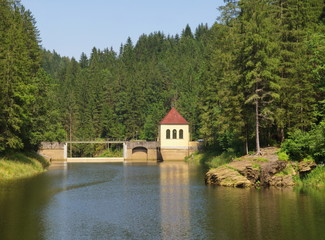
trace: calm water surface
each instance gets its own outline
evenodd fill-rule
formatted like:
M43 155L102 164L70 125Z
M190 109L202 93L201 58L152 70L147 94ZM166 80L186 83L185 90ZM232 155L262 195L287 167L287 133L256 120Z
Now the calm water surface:
M239 189L204 186L204 169L184 163L162 163L160 164L70 164L64 169L53 169L37 177L0 186L0 240L29 239L33 240L44 239L168 239L217 239L224 240L243 239L252 240L256 239L299 240L325 239L325 190L261 189Z

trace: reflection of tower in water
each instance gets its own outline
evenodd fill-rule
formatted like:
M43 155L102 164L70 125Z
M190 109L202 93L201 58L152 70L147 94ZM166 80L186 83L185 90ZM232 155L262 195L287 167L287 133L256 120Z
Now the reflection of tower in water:
M160 196L161 218L161 223L162 239L170 239L171 235L175 239L185 239L189 237L190 233L190 226L189 191L189 168L187 163L181 162L165 162L160 164Z

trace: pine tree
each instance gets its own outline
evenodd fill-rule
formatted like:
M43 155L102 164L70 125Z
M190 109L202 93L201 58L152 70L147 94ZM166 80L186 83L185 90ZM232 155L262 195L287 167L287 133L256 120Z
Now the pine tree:
M257 155L260 153L260 132L262 124L261 120L272 119L273 115L272 103L278 98L278 91L279 87L276 72L278 64L277 53L277 35L275 30L274 17L271 13L273 12L271 2L264 0L262 1L249 0L241 2L241 10L240 19L242 32L241 32L243 44L240 59L240 70L243 78L245 95L245 104L255 104L255 126L256 148Z
M38 85L33 80L37 73L40 65L40 49L39 45L38 32L35 26L35 22L29 11L25 11L24 7L17 1L11 1L1 0L0 21L1 28L0 53L0 59L2 59L0 63L0 91L1 95L0 100L0 113L1 117L0 122L0 152L10 149L22 149L30 144L30 136L33 130L29 128L33 118L31 111L31 107L35 101L34 89L38 89Z

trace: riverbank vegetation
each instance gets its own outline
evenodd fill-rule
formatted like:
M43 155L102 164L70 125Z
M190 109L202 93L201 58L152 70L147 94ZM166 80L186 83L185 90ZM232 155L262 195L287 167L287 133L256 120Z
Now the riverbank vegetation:
M47 167L49 166L49 162L45 159L39 155L34 153L9 153L4 156L0 157L0 182L4 181L9 180L28 177L44 172Z
M210 168L215 168L221 166L230 162L236 157L236 154L232 151L224 152L220 154L215 153L217 152L203 151L205 152L196 152L185 158L185 161L194 164L206 165Z
M325 187L325 166L323 165L319 165L321 166L318 166L310 173L303 178L302 179L297 177L295 180L295 181L298 186L307 187L314 187L316 186Z
M324 142L317 142L324 133L325 97L324 62L325 51L324 2L317 0L226 0L224 6L219 8L220 16L212 27L202 23L194 31L187 25L180 33L173 36L158 32L143 34L135 42L128 38L117 53L112 48L100 49L94 47L89 56L81 52L80 59L66 57L42 48L35 20L30 12L23 7L18 0L0 0L0 35L0 152L37 150L41 141L87 140L102 139L135 139L156 140L159 122L173 105L191 124L191 135L194 140L203 138L207 157L211 158L211 166L217 166L218 162L229 161L228 155L243 155L253 151L260 155L262 147L283 144L286 153L291 159L306 148L293 140L298 135L309 134L307 157L311 157L319 163L323 161ZM81 148L76 150L80 155L89 154ZM210 151L222 157L209 157Z
M195 153L186 159L189 163L202 164L206 165L211 168L206 175L206 184L215 184L224 186L241 187L256 187L267 186L286 187L290 186L305 187L325 187L325 167L323 163L316 164L315 160L311 157L305 158L298 160L293 160L285 151L286 148L280 148L269 147L267 148L261 148L261 155L250 154L239 157L235 157L224 153L220 155L201 153ZM304 151L302 150L298 152L303 155Z

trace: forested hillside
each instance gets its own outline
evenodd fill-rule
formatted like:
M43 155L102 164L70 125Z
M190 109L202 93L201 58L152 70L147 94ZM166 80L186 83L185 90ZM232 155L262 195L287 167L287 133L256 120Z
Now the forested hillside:
M57 107L61 112L63 127L67 131L69 139L115 138L124 139L137 138L149 140L155 140L157 136L157 125L172 105L178 108L192 124L194 138L198 136L199 93L202 92L202 78L205 54L204 53L206 40L204 38L208 28L203 25L198 27L194 35L188 25L179 37L166 36L159 32L148 35L142 35L134 45L130 39L120 48L120 52L116 53L110 49L101 50L93 47L90 57L83 54L78 62L74 59L60 57L57 53L45 51L43 55L44 68L51 76L56 87Z
M30 12L8 0L1 0L0 35L0 70L0 112L0 151L35 146L41 141L86 140L99 138L156 140L157 134L157 124L173 105L191 124L192 139L205 139L206 145L222 152L232 148L237 151L259 150L260 146L273 145L281 142L297 129L310 131L324 119L325 109L325 92L324 65L325 51L324 18L324 2L317 0L257 0L225 1L225 6L220 8L221 16L213 26L201 25L193 30L188 26L176 36L166 36L161 31L142 36L135 42L128 38L119 50L93 48L90 57L83 53L79 60L63 57L54 51L41 50L35 23Z
M0 153L12 150L28 150L37 149L40 142L50 135L63 133L60 129L60 122L52 118L53 112L51 100L50 87L51 81L46 72L41 68L42 52L40 45L39 33L35 25L35 21L30 11L27 11L18 1L0 0Z

